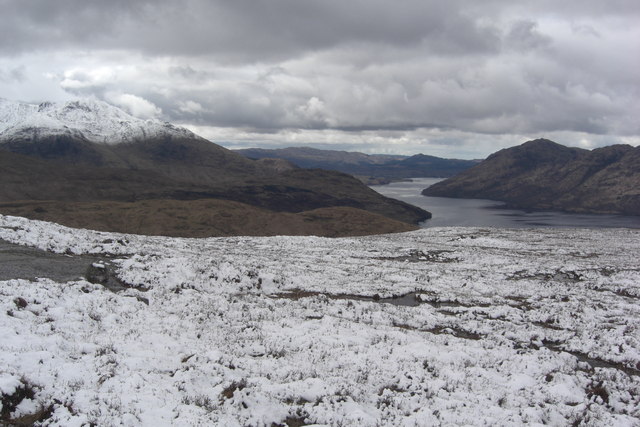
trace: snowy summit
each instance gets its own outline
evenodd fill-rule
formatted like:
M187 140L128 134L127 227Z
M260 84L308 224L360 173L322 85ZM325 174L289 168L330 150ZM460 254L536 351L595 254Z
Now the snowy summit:
M120 109L105 102L93 99L86 99L62 103L45 102L38 104L32 104L8 100L0 98L0 141L13 139L30 140L50 136L66 136L83 139L96 143L105 144L115 144L168 135L194 138L194 134L186 129L174 126L169 123L151 119L143 119L137 118Z

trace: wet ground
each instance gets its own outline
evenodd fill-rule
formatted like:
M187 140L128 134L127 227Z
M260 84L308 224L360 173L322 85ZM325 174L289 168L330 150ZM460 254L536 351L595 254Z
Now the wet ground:
M56 281L64 282L85 277L88 267L99 259L86 256L76 256L52 253L37 249L13 244L0 239L0 280L24 279L31 280L39 278L49 278Z

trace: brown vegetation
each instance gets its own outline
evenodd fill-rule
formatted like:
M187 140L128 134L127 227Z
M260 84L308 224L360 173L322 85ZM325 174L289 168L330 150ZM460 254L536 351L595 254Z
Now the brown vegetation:
M207 237L249 235L255 236L290 235L313 235L329 237L354 236L372 234L372 230L381 234L416 230L416 226L362 210L348 207L338 207L322 208L298 213L276 212L233 201L212 199L194 200L163 200L156 199L131 202L106 201L90 202L30 201L0 203L0 213L59 223L71 227L128 233L182 237Z
M417 223L430 217L429 213L419 208L383 196L372 190L350 175L332 171L298 169L283 161L253 161L200 138L191 139L169 138L106 146L61 136L34 141L11 141L0 143L0 213L56 222L69 226L130 233L193 237L243 235L265 236L277 234L335 236L365 235L413 230Z

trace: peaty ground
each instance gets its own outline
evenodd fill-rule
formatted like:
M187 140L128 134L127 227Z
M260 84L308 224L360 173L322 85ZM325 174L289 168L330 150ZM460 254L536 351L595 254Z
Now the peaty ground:
M417 226L360 209L342 206L321 208L295 213L273 211L229 200L211 199L189 200L153 199L131 202L106 201L88 202L31 201L0 203L0 213L53 222L73 227L115 232L178 237L211 237L234 236L314 235L328 237L339 237L404 232L417 229Z

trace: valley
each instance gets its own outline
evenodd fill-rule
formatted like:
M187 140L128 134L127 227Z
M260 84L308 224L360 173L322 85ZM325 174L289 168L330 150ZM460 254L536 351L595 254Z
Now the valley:
M249 159L170 124L138 120L109 105L95 101L84 103L25 105L0 102L4 128L0 128L0 350L0 422L10 424L145 425L184 424L295 426L311 424L357 426L416 424L543 424L632 425L640 415L640 344L637 324L640 274L636 258L640 233L633 229L449 227L417 228L432 216L426 209L433 198L397 192L399 200L384 196L345 172L299 167L285 158ZM463 181L466 196L484 194L479 187L493 178L477 172L492 171L505 186L492 189L531 191L531 205L560 208L560 204L536 205L537 194L551 200L555 190L533 192L514 171L526 166L530 182L567 182L580 175L586 183L592 175L570 162L574 157L593 165L592 155L545 141L534 141L515 148L515 164L501 152L474 166L422 155L402 159L347 153L307 153L332 156L377 170L385 180L397 178L392 169L401 174L437 165L466 169L454 177L434 184L425 195ZM603 150L609 166L634 155L631 147ZM619 186L632 201L635 190L626 179ZM462 215L475 220L482 215L467 208Z
M252 1L197 0L179 1L0 0L0 427L521 427L640 427L640 23L640 1L334 1L312 0Z

